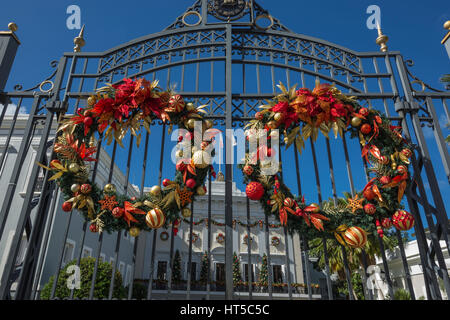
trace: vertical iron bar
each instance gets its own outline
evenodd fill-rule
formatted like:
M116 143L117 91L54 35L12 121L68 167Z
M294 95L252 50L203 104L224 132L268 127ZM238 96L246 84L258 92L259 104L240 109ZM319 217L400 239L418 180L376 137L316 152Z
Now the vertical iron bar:
M207 226L208 230L207 241L207 257L208 261L207 276L207 282L206 286L207 290L207 294L206 299L208 300L210 299L210 295L211 271L211 232L212 234L211 225L211 210L212 194L211 169L208 174L208 215Z
M146 139L144 151L144 157L142 167L142 174L140 188L140 198L142 198L144 194L145 179L147 163L148 146L149 140L149 134L147 130L146 135ZM136 266L136 256L138 244L139 239L143 239L138 237L135 241L133 250L132 265L133 263L131 277L132 281L130 285L129 286L128 297L128 301L132 299L133 288L134 284L134 277Z
M154 265L155 253L157 237L157 230L156 228L153 232L152 251L151 250L150 268L149 279L147 295L147 300L151 300L152 294L152 289L154 273ZM160 155L160 162L158 178L158 185L161 185L162 176L163 164L164 155L165 135L165 123L163 123L162 130L161 146Z
M189 300L190 298L191 292L191 287L192 259L192 250L193 230L193 220L194 210L193 201L191 204L191 214L189 224L189 236L190 234L189 241L188 255L187 276L187 292L186 299Z
M351 274L350 269L348 263L347 255L345 247L341 244L338 245L340 245L343 258L345 274L346 274L347 285L349 293L349 299L351 300L355 300L355 298L353 295L353 288L351 278Z
M232 270L233 250L233 229L232 194L233 166L231 157L233 153L233 136L229 134L226 134L226 157L225 190L225 242L225 296L226 300L233 300L233 274ZM231 24L226 24L226 72L225 76L226 90L226 110L225 123L227 131L232 129L232 113L233 111L232 98L232 33Z
M122 230L119 230L117 233L116 245L114 255L114 264L112 267L112 274L111 278L109 291L108 298L110 300L112 299L113 295L115 280L115 273L116 271L119 258L120 245L121 243ZM126 176L124 190L124 195L126 196L128 192L129 177L132 152L133 148L134 136L130 135L129 149L127 163ZM135 239L135 244L137 241L137 239Z
M406 281L408 289L410 293L412 301L413 300L415 300L415 296L414 289L412 283L411 276L408 265L407 260L405 253L402 236L400 231L396 228L396 234L399 245L403 267L404 267Z
M98 267L101 251L103 240L103 232L99 234L98 240L97 251L93 274L91 284L89 295L90 300L94 299L95 284L97 276ZM116 154L117 146L117 142L118 141L114 140L113 151L112 153L110 167L109 172L108 183L111 183L114 167L114 163ZM114 274L111 275L114 276Z

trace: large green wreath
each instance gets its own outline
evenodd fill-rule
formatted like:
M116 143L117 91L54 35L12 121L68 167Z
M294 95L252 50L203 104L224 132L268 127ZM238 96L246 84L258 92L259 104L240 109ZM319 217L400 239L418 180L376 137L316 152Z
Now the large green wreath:
M128 230L132 236L138 236L141 230L150 230L173 224L176 232L181 221L180 216L187 217L191 214L188 204L193 201L196 195L204 195L206 191L204 184L208 171L215 178L215 171L209 161L215 150L206 152L212 145L214 135L219 130L211 129L213 124L210 120L204 120L200 114L205 106L196 107L191 103L185 103L182 97L170 91L164 91L159 88L157 81L150 82L143 79L134 80L126 79L119 85L109 85L98 90L96 95L89 97L87 101L88 106L84 109L78 109L74 115L68 116L63 120L58 130L59 134L54 150L57 158L50 162L50 167L40 166L55 173L49 180L56 180L63 193L65 201L62 206L63 211L79 210L90 224L90 230L94 232ZM163 180L163 188L156 186L152 187L150 193L138 198L119 194L115 186L109 183L102 188L89 179L89 162L97 161L92 157L97 151L95 144L95 134L100 133L108 145L114 140L123 148L122 140L129 130L140 146L142 126L150 133L150 126L155 119L169 124L169 132L176 125L187 133L179 136L178 142L185 140L190 146L194 139L195 121L202 121L202 138L205 130L211 130L209 141L202 141L198 150L193 149L192 157L178 152L175 178Z
M389 120L378 111L360 106L355 97L346 96L333 86L326 84L317 85L313 91L303 88L297 90L295 86L289 89L280 84L281 93L264 105L247 126L248 140L255 142L263 129L263 134L268 136L267 142L258 142L256 150L247 152L244 163L238 166L243 172L247 196L253 200L259 200L266 214L278 216L281 223L287 226L289 232L297 232L309 240L320 237L335 238L342 244L355 248L365 246L367 233L383 237L383 228L389 228L393 225L400 230L408 230L414 225L414 217L402 209L401 200L410 181L408 167L412 153L410 144L401 136L400 127L392 126ZM351 197L337 199L337 205L332 201L325 201L321 205L313 204L307 205L302 197L293 195L289 188L285 185L279 172L274 175L262 175L262 169L275 151L271 147L271 140L281 138L281 145L288 147L294 143L300 153L307 139L316 140L321 131L327 138L331 131L337 136L349 130L352 138L359 138L362 147L362 155L368 163L373 165L369 170L372 178L362 191Z

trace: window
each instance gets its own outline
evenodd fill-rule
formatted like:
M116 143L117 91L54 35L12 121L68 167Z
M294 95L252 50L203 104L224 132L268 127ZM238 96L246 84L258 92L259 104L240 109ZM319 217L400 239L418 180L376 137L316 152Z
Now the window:
M105 253L101 253L100 256L100 262L105 262L106 261L106 257Z
M82 258L91 257L92 255L92 249L88 247L84 247L83 249Z
M223 263L216 263L216 281L223 282L225 281L225 264Z
M167 280L167 262L165 261L158 261L157 274L157 279L160 280Z
M66 242L63 255L63 265L67 264L68 263L73 259L75 248L75 242L71 240L68 239Z
M273 265L273 282L276 283L283 283L283 277L281 265Z
M248 268L248 264L243 264L244 278L246 282L250 281L249 278ZM251 275L252 279L252 283L253 282L255 281L254 266L252 263L250 266Z
M192 262L191 265L190 273L191 275L191 281L195 281L196 280L197 268L197 264L196 262Z
M110 257L109 261L112 267L114 267L115 261L116 260L112 257Z

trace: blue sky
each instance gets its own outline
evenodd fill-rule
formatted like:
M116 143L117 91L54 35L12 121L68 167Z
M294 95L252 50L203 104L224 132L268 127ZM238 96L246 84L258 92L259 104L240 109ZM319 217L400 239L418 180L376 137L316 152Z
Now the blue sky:
M101 52L136 38L160 31L169 25L192 4L193 0L141 1L132 0L124 1L68 1L64 0L52 1L27 1L20 0L3 2L0 14L0 30L5 30L8 23L13 20L19 27L17 34L21 42L6 90L12 90L13 85L20 83L24 88L31 87L40 82L52 71L48 63L52 60L58 60L63 52L73 51L73 38L78 34L79 30L69 30L66 26L66 10L69 5L78 5L81 9L81 22L86 25L85 35L86 45L82 51ZM444 86L438 81L441 75L450 72L449 57L440 42L445 34L443 23L450 18L450 7L447 1L440 0L420 1L349 1L303 1L281 0L275 1L261 0L257 2L294 32L322 39L360 52L380 50L375 41L377 35L375 30L369 30L366 26L366 21L369 16L365 11L369 5L378 5L381 10L381 22L384 33L389 36L388 49L402 52L406 59L414 59L415 65L411 69L415 75L432 86L442 90ZM306 198L310 201L317 202L317 195L311 157L308 150L301 157L302 185ZM344 159L337 157L334 165L339 197L343 191L349 190ZM439 158L433 158L444 201L450 197L450 188ZM151 168L146 177L146 185L156 184L159 155L151 159ZM331 195L331 188L328 177L329 171L320 169L320 175L324 199ZM355 165L355 185L357 190L364 188L365 180L362 170L358 170ZM131 169L130 178L133 183L139 184L141 175L140 167L136 166ZM284 155L286 173L293 168L292 150L288 150ZM342 141L331 139L332 154L342 155ZM432 142L433 133L427 128L425 134L430 144L430 153L437 155L437 149ZM351 162L362 168L359 152L351 152ZM285 174L286 182L296 191L297 187L294 175ZM173 177L173 164L165 165L163 178ZM324 139L320 137L317 148L319 159L327 156L319 151L324 149ZM152 135L152 143L159 144L161 133L157 128ZM120 152L119 158L122 169L127 157ZM442 109L437 111L444 125L446 120ZM239 175L236 180L240 189L244 189ZM136 152L136 161L142 160L142 152ZM353 140L350 145L356 146Z

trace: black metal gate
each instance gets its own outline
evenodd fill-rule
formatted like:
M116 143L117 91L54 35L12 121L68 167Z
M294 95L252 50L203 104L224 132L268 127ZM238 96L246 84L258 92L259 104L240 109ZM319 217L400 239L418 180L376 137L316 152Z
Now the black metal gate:
M0 103L4 104L0 116L0 125L5 139L0 160L0 169L4 165L16 131L20 129L21 141L9 177L3 169L1 183L6 187L0 213L0 236L10 249L1 275L0 294L1 299L10 297L11 283L17 281L14 299L36 299L57 200L58 190L37 165L27 173L23 165L32 143L37 146L35 161L47 164L50 160L56 121L62 114L74 112L96 89L108 83L118 83L125 77L146 77L160 80L163 87L178 83L177 91L192 102L208 105L208 116L219 128L228 129L243 125L252 117L264 100L272 97L280 80L288 86L298 83L302 87L313 87L316 80L332 83L340 90L357 97L362 105L380 109L395 122L402 126L404 134L416 145L412 161L414 182L407 192L408 206L416 220L415 230L428 298L442 299L438 281L442 278L445 293L450 297L450 283L444 255L449 247L449 222L435 170L437 166L450 180L450 160L446 143L440 126L438 114L443 114L449 122L448 100L450 93L432 89L413 76L408 69L413 64L396 51L359 53L325 41L293 33L253 1L229 1L199 0L163 32L137 39L105 52L65 53L59 61L52 63L55 72L37 87L26 90L16 86L12 92L0 92ZM307 156L313 156L314 176L301 166L296 150L282 151L284 162L294 161L296 170L291 175L297 183L298 193L313 188L319 203L329 196L336 198L339 192L349 188L354 194L358 180L354 171L364 172L363 162L356 162L352 155L359 154L358 145L347 142L345 137L337 142L325 140L309 145ZM225 164L225 298L234 299L232 271L233 241L232 237L233 221L232 194L233 164ZM162 127L160 154L156 157L150 154L148 134L145 140L142 182L138 189L144 193L146 170L158 170L158 184L161 184L167 149L164 125L156 123L155 127ZM339 170L337 155L332 154L330 145L342 143L344 151L342 165L347 171L348 185L341 190L334 173ZM12 64L17 46L14 32L2 34L2 41L9 41L8 51L0 59L2 66ZM156 233L153 232L150 272L147 298L152 298ZM22 105L32 105L24 128L17 128ZM401 247L403 266L409 290L414 298L410 273L402 245ZM73 212L69 214L59 253L59 270ZM26 172L28 180L20 206L16 206L19 192L17 186ZM103 233L97 239L95 271L92 281L94 285L103 241ZM133 155L132 140L127 150L125 193L129 182L130 160ZM208 258L211 250L211 194L208 203ZM391 299L393 292L386 256L383 251L383 264ZM87 229L85 222L79 233L81 246L76 255L79 264ZM15 265L22 241L26 241L27 249L21 266ZM312 298L310 265L305 263L308 298ZM121 243L121 232L117 235L113 270L116 270ZM327 269L327 289L321 295L333 299L330 274ZM111 182L117 148L114 142L109 172ZM423 129L425 125L433 128L434 141L425 138ZM191 298L190 262L185 298ZM287 272L288 298L294 297L289 271ZM159 161L159 168L148 167L148 156ZM172 229L169 266L173 263L174 238ZM272 278L269 269L268 297L273 298ZM304 260L309 262L307 242L303 241ZM323 167L331 173L327 179L318 175ZM267 235L265 243L270 266L270 243ZM0 75L0 83L4 86L9 70ZM171 295L173 288L169 275L167 296ZM210 273L206 290L209 299L211 290ZM13 115L6 113L8 105L15 106ZM230 152L233 141L226 141L226 153ZM250 207L247 202L247 224L251 221ZM290 264L289 248L286 248L286 266ZM439 152L432 161L430 148ZM421 92L412 88L417 83L423 86ZM266 217L265 232L269 235L269 222ZM189 246L189 263L192 256L192 241ZM105 142L98 138L98 151ZM98 169L96 165L92 172L94 181ZM253 289L250 284L248 296L252 299ZM138 241L136 241L133 255L135 260ZM422 225L427 222L430 236ZM189 226L192 235L193 214ZM196 19L192 24L186 21L192 17ZM55 280L51 298L55 297ZM127 294L131 298L133 283ZM440 248L443 239L447 249ZM111 279L110 299L114 284ZM95 297L92 285L90 298Z

